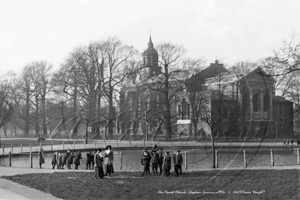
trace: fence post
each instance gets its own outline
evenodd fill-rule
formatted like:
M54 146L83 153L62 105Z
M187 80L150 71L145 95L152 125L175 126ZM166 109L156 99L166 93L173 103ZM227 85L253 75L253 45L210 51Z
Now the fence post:
M117 149L118 147L118 138L117 140Z
M218 152L219 151L215 150L215 167L218 168Z
M30 144L30 168L34 167L33 166L32 152L31 143Z
M12 160L11 156L11 152L9 152L9 167L11 167L11 160L12 162L11 158Z
M271 166L274 166L274 156L273 149L271 149Z
M42 148L42 145L40 141L40 148Z
M76 144L76 141L74 139L74 151L76 148L75 149Z
M62 143L63 149L64 151L64 142Z
M84 149L86 149L86 142L84 142Z
M13 153L13 144L11 144L11 153Z
M23 145L21 143L21 154L23 151Z
M246 150L243 150L244 158L244 167L247 167L247 163L246 154Z
M188 169L187 160L187 152L185 150L185 169L187 170Z
M120 152L120 170L122 170L122 152Z
M3 145L3 156L5 153L5 145Z
M300 165L300 159L299 148L297 148L297 164Z

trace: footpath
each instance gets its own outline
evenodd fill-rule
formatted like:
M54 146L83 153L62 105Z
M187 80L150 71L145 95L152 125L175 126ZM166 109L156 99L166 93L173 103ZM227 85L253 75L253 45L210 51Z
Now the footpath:
M12 176L22 174L40 173L67 172L71 172L75 170L65 170L47 169L27 168L5 167L0 167L0 200L57 200L59 199L48 193L43 192L26 186L21 185L12 181L2 178L4 176ZM228 170L283 170L296 169L300 170L300 165L293 165L289 166L274 166L258 167L236 168L227 168L209 169L205 169L199 170L197 171L219 170L217 171ZM92 172L89 170L76 170L78 172ZM191 172L193 171L188 171ZM119 177L114 177L117 178Z

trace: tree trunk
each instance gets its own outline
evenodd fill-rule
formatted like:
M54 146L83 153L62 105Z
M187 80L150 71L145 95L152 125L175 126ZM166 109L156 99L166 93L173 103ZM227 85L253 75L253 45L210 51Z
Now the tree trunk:
M74 90L74 95L73 99L74 97L73 104L73 115L74 117L77 116L78 112L77 114L77 88L75 85ZM73 128L73 133L74 137L77 137L78 127L77 122L75 119L73 122L73 126L74 130Z
M42 112L42 128L44 136L48 135L47 134L47 130L46 119L46 99L45 95L43 95L41 100Z
M211 135L212 149L212 163L213 161L212 165L213 163L212 168L216 168L215 161L216 161L215 158L215 146L213 133L210 133L213 135Z
M39 135L39 128L40 130L39 125L39 103L38 96L35 96L36 104L36 117L35 115L36 120L35 129L36 135Z
M108 124L107 123L108 131L108 139L111 139L113 135L113 125L114 115L113 111L114 113L113 100L113 89L111 86L109 89L109 95L108 99L109 103Z
M26 89L26 98L25 113L25 136L27 137L29 136L30 126L30 96L29 89ZM27 86L27 83L26 84Z

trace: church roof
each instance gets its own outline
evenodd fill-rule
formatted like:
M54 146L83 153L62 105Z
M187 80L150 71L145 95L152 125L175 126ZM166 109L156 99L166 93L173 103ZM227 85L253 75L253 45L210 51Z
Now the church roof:
M255 68L255 69L251 71L240 79L240 81L252 81L259 82L257 81L270 82L276 82L274 78L270 75L265 72L261 67L259 67Z
M156 54L158 54L156 50L154 49L151 37L151 35L148 43L148 48L144 51L143 55Z

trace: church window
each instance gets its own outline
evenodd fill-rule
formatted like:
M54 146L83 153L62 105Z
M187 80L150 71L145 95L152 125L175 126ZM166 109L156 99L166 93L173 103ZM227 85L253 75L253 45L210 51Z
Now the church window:
M268 112L269 110L269 95L267 94L264 95L263 104L264 112Z
M182 117L180 118L185 119L189 119L190 117L190 106L187 102L185 98L183 98L182 101L181 105L182 107Z
M260 108L260 95L261 94L257 93L253 95L253 111L255 112L259 112Z
M283 127L284 121L284 107L281 105L279 105L278 108L278 125L281 127Z

